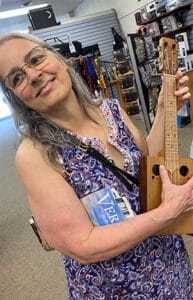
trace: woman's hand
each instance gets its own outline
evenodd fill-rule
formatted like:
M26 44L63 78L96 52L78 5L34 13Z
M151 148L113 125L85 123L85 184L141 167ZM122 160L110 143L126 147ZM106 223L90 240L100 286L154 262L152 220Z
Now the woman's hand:
M170 219L176 218L178 216L182 213L188 211L193 210L193 177L183 185L178 185L172 184L172 183L169 178L168 173L165 167L164 166L160 166L160 175L162 183L162 193L161 197L162 201L160 207L165 207Z
M177 98L177 108L178 110L183 107L187 100L190 98L191 94L189 93L189 89L187 85L188 80L189 80L188 76L184 76L182 72L180 71L179 70L176 74L176 82L177 80L176 86L176 90L174 94ZM166 77L164 76L162 76L162 88L159 95L158 102L158 106L163 108L164 106L164 89Z
M187 85L188 80L189 80L188 76L184 76L182 72L178 71L176 75L177 85L177 90L175 91L175 95L177 98L177 108L178 110L183 107L187 100L190 99L191 93L190 95L189 89Z

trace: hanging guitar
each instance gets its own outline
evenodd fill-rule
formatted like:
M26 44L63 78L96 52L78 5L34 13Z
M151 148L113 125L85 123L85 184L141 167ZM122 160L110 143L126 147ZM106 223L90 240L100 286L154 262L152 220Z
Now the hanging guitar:
M159 174L159 165L164 165L168 171L171 180L174 184L181 185L188 181L193 175L193 159L189 158L179 158L178 149L178 140L177 117L176 118L177 111L176 98L174 94L176 87L176 81L175 76L177 69L177 55L178 49L176 41L170 38L162 37L159 42L160 54L160 72L166 76L164 93L165 105L164 124L165 128L164 133L164 150L156 157L152 156L142 157L140 164L140 195L142 211L143 212L151 210L159 206L161 202L161 180ZM173 223L156 233L157 235L178 234L193 234L193 210L183 214L177 218Z

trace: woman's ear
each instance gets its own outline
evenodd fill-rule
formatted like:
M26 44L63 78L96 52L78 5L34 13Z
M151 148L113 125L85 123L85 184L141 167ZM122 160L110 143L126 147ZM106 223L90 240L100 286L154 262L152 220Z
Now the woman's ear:
M68 69L68 65L65 61L64 59L60 58L61 62L65 69L66 71Z
M69 69L68 63L67 65L63 60L64 67L66 71Z

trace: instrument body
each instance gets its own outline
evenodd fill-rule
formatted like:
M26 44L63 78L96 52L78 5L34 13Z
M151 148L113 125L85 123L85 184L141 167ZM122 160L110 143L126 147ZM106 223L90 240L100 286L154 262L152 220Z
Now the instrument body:
M159 174L159 165L165 165L171 180L174 184L181 185L188 181L193 175L193 159L189 158L179 158L178 151L178 138L176 114L177 113L176 100L174 93L176 89L176 82L175 75L177 68L177 44L175 40L163 37L160 41L161 57L160 71L166 76L166 80L164 93L165 105L164 104L165 112L164 116L165 120L164 125L164 148L160 155L156 157L152 156L142 157L140 161L140 196L142 213L153 209L157 207L161 204L161 180ZM185 213L174 220L172 224L168 226L156 233L157 235L178 234L193 234L193 209L192 211Z
M158 165L165 165L164 157L157 157L149 156L147 157L142 157L140 164L140 191L141 207L142 213L153 209L157 207L161 204L161 180L158 171ZM175 219L173 223L156 233L156 235L184 234L193 234L193 211L185 213L179 217ZM177 173L178 181L179 182L175 183L180 185L185 183L193 174L193 159L189 158L179 158L179 169L175 171ZM180 168L182 171L185 168L188 172L186 176L180 174ZM176 177L176 174L173 175Z

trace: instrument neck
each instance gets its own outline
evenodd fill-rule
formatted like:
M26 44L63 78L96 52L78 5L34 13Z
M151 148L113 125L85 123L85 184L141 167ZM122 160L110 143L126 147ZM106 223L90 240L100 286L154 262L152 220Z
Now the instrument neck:
M164 75L166 76L166 80L164 93L165 105L165 160L168 168L172 171L171 169L178 167L176 165L175 167L175 162L177 163L179 155L178 146L178 134L176 118L177 110L177 104L176 97L174 93L176 89L176 79L174 75Z

